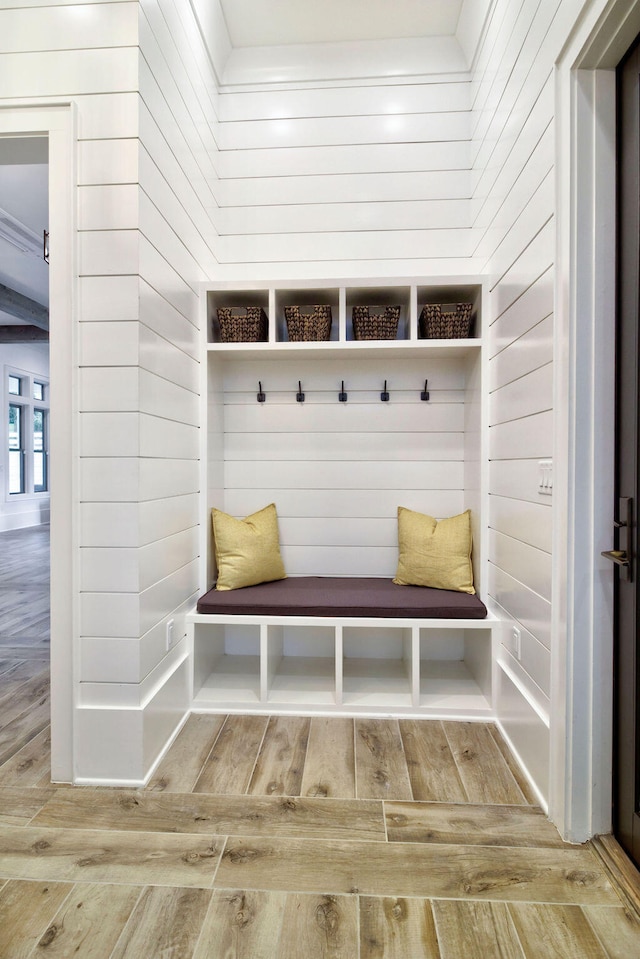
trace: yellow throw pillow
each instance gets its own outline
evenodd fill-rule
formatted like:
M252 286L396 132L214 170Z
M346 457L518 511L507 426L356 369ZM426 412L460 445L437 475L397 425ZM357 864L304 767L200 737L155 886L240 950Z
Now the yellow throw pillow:
M241 521L215 508L212 512L215 556L218 570L216 590L230 590L286 578L286 574L280 552L276 504L271 504Z
M399 556L397 572L393 582L400 585L414 585L453 590L474 594L473 575L471 560L472 539L470 509L456 516L438 521L430 516L398 507L398 526Z

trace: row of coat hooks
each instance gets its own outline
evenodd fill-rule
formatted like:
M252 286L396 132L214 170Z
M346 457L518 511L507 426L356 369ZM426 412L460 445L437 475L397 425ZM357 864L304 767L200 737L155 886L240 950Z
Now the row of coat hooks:
M338 394L338 401L342 403L347 403L348 395L345 389L344 379L341 383L341 388ZM421 401L429 401L430 397L428 389L428 380L425 378L424 387L420 392L420 397ZM301 381L298 381L298 389L296 393L296 401L300 403L305 403L305 394L303 391ZM266 400L266 395L262 387L261 380L258 384L257 403L264 403ZM381 402L388 402L390 398L390 394L387 388L387 380L385 380L383 389L380 395Z

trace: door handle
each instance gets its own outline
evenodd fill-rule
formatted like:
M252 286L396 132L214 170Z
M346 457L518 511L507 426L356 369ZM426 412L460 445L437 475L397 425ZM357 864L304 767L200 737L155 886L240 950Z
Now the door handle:
M621 576L625 581L632 582L632 569L631 558L627 551L631 544L631 537L633 530L633 498L620 498L618 506L619 519L613 522L617 542L617 538L622 530L623 544L627 548L623 549L617 548L601 552L602 556L618 566Z

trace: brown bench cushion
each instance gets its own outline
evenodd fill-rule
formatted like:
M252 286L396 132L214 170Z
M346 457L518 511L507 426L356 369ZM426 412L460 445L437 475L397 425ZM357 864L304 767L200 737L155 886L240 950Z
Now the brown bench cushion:
M227 591L212 589L200 598L197 605L197 613L227 615L349 617L479 619L486 618L487 609L478 596L455 591L415 586L402 586L381 578L292 577L279 581Z

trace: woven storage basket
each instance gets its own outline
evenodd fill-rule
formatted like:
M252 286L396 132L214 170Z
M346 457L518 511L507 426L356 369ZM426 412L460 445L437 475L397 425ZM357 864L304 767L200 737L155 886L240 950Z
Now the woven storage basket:
M221 307L217 309L217 313L220 330L220 338L222 343L253 342L267 341L268 336L268 321L265 311L259 306L234 307Z
M352 310L352 319L354 339L361 340L396 339L401 306L354 306Z
M473 305L469 303L459 303L457 304L427 304L422 309L419 322L419 329L421 338L440 338L449 339L470 337L471 328L471 320Z
M328 341L330 337L332 321L331 305L310 305L308 306L285 306L284 310L287 327L288 339L292 341Z

